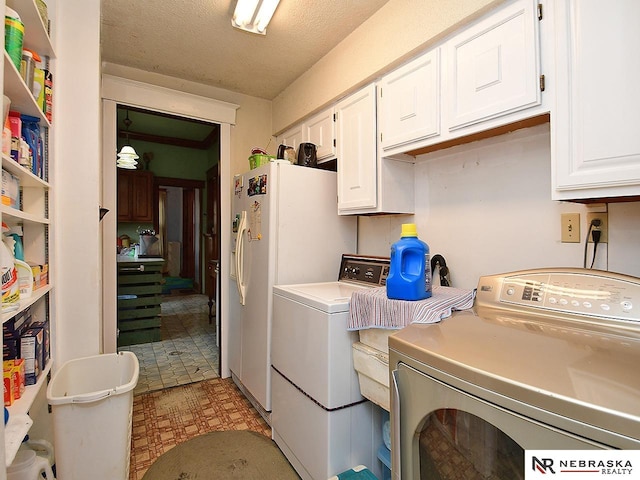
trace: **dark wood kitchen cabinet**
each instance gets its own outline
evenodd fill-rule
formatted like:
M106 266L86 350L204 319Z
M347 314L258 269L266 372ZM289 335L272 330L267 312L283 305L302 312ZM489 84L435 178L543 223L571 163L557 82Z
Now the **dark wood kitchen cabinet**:
M153 222L153 173L149 171L131 170L118 170L118 180L117 184L118 222L142 222L149 223Z

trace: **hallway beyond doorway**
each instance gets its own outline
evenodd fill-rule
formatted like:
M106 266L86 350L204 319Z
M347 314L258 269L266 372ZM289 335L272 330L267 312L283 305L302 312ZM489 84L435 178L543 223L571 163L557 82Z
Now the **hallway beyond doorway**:
M199 294L191 295L163 295L161 307L161 329L162 341L128 346L119 348L120 351L132 351L138 358L140 366L139 380L133 394L149 392L214 378L218 377L219 365L219 350L216 344L216 324L214 320L210 325L208 315L208 296Z

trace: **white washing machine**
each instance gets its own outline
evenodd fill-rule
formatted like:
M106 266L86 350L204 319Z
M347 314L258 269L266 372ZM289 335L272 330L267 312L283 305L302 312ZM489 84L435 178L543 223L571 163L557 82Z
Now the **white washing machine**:
M361 464L366 465L374 472L378 466L376 451L381 442L381 422L375 406L360 394L358 377L353 365L352 346L358 339L358 333L347 331L350 299L354 290L384 285L389 271L389 258L343 255L338 282L273 286L272 359L272 408L271 425L273 438L303 480L323 480Z

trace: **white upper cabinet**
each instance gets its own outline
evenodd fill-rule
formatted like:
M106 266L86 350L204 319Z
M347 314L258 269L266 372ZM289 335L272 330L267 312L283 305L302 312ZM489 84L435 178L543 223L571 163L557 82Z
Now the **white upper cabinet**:
M640 58L636 51L640 41L638 22L640 15L640 3L636 0L618 0L604 4L593 0L555 0L557 103L552 119L552 158L553 198L559 200L608 198L640 195Z
M294 147L297 153L300 143L307 142L315 144L318 163L322 163L336 158L336 130L335 123L334 108L331 107L307 119L302 123L295 125L276 137L277 144L283 144L289 146Z
M277 136L276 140L278 145L283 144L295 148L297 154L299 146L303 141L303 129L301 123L292 127L288 130Z
M340 213L347 211L376 207L377 193L376 180L377 176L376 145L376 90L375 85L371 84L341 101L336 106L338 138L338 208Z
M457 31L410 62L383 76L378 83L380 90L378 121L382 154L388 157L406 153L413 156L477 139L476 135L492 136L504 133L507 128L520 128L547 121L551 105L550 95L543 95L543 67L548 66L541 61L541 18L536 0L507 0L496 8Z
M541 100L539 84L539 43L537 29L537 15L534 2L526 0L509 3L485 19L462 31L446 44L449 67L447 82L449 89L448 108L448 127L452 131L539 104Z
M332 107L317 114L305 121L303 125L303 137L305 142L309 142L316 145L318 163L322 163L329 160L336 158L336 145L335 120L334 109Z
M381 148L385 151L416 141L437 136L440 132L440 48L430 51L400 68L384 76L379 83L378 126L381 139Z
M376 110L376 86L372 84L363 88L338 103L335 108L337 119L337 149L338 213L342 215L396 213L414 213L414 166L412 157L398 155L393 158L382 157L377 147ZM397 158L403 158L411 161L402 161Z

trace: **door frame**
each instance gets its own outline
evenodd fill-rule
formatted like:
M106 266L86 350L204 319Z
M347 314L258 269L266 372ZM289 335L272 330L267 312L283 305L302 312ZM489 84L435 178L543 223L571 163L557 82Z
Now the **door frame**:
M110 75L102 75L102 199L101 206L113 212L117 212L117 185L115 160L117 152L116 111L117 103L211 122L220 124L220 177L221 185L231 185L231 126L236 124L236 111L239 105L213 99ZM117 293L116 252L117 220L116 215L106 215L102 222L102 260L103 264L102 279L103 300L102 321L102 353L113 353L117 351ZM226 323L229 314L223 310L228 303L224 300L229 294L223 282L221 294L223 299L221 351L220 356L221 371L224 377L230 376L226 357L223 353L227 340L223 333L227 331ZM221 248L225 251L230 249L230 225L222 223ZM231 218L231 195L222 195L221 200L222 218ZM229 275L229 258L221 258L221 275Z

